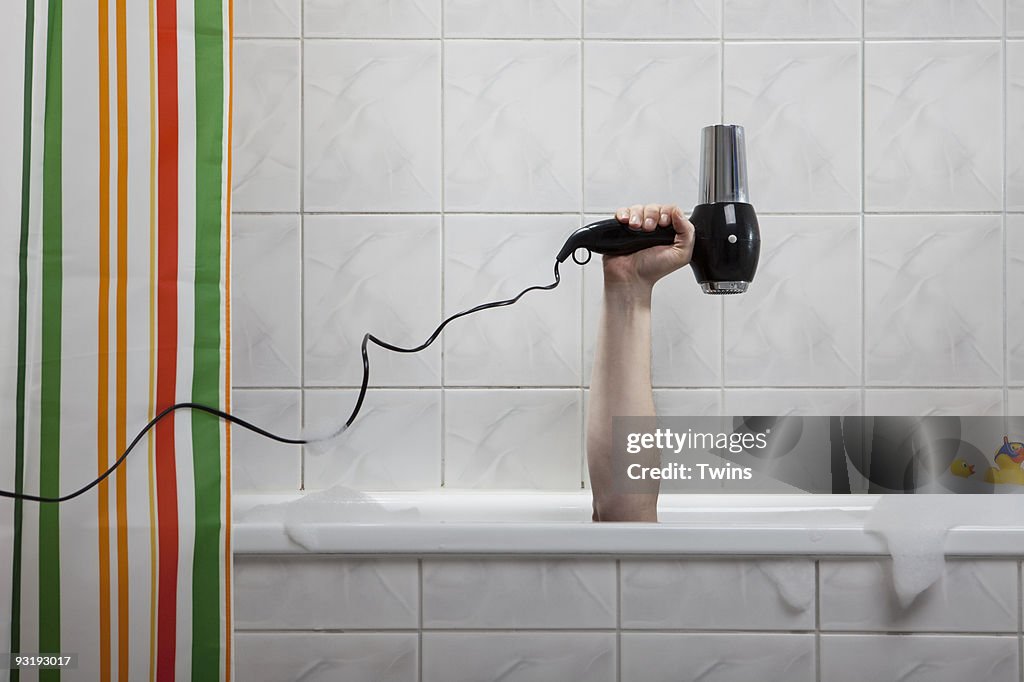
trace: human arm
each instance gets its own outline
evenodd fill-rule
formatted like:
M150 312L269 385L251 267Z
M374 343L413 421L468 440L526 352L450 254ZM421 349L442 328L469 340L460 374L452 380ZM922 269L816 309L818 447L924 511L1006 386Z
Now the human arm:
M676 205L648 204L619 209L615 216L632 229L652 231L659 225L672 225L677 232L674 244L653 247L631 254L603 257L604 294L592 375L586 426L586 449L593 499L593 520L598 521L657 521L657 489L652 493L628 493L614 490L614 478L625 474L615 470L616 462L612 436L612 418L620 416L655 416L651 380L651 301L653 286L663 276L689 263L693 242L693 226ZM640 455L650 461L638 460L645 466L658 466L658 452L650 449Z

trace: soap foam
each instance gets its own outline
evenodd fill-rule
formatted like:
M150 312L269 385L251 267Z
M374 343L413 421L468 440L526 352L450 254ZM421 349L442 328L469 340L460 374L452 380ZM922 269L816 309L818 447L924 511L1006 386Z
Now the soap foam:
M324 546L330 546L330 541L321 541L326 535L334 531L339 524L356 523L388 523L418 521L421 515L416 508L390 509L363 492L337 484L330 488L305 495L301 499L281 504L284 531L289 538L309 551L315 551Z
M893 560L893 587L900 604L905 608L942 576L945 558L945 539L950 529L960 526L985 527L1003 527L1024 517L1024 495L946 495L939 497L932 495L883 495L870 511L865 522L865 530L883 537Z
M334 450L340 438L347 431L348 427L344 422L341 426L325 429L322 427L319 429L307 428L303 430L302 438L305 442L306 452L313 455L322 455L330 452Z
M812 561L795 559L777 561L773 560L761 561L757 564L759 568L775 586L781 598L789 608L799 612L804 612L811 608L814 602L815 592L814 565Z

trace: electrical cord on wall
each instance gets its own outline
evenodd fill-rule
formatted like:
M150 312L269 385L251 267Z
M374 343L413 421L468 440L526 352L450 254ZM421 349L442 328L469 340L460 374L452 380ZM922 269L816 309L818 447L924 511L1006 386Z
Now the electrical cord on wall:
M443 320L426 341L416 347L406 348L388 343L369 333L364 334L361 345L363 372L360 390L356 403L350 415L343 425L330 435L320 438L288 438L273 433L220 409L197 403L189 402L176 403L163 409L138 433L118 459L104 472L94 480L75 491L62 496L48 497L4 490L0 490L0 498L7 498L44 503L59 503L71 500L85 493L103 481L121 465L133 449L156 424L168 415L180 409L187 409L201 411L242 427L269 439L286 444L308 444L331 439L341 434L353 423L363 404L369 381L369 361L367 349L369 341L389 351L404 353L415 353L423 350L433 343L447 324L456 319L480 311L514 304L527 293L534 290L552 290L560 284L559 263L557 259L554 265L554 280L551 284L530 286L512 298L482 304L453 315Z

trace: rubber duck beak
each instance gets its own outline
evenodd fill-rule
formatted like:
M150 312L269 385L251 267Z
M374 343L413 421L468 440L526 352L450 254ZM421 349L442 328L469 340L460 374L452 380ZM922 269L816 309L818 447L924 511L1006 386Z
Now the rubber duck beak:
M969 475L973 475L975 472L975 465L968 465L969 473Z

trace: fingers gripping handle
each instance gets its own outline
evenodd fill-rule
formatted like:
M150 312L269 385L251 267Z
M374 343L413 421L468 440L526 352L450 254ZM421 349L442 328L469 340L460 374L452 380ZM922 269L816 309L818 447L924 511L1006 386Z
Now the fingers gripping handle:
M676 232L672 226L659 226L649 232L632 229L615 218L610 218L586 225L573 232L564 244L557 257L558 262L564 262L571 254L577 263L582 264L589 260L589 253L586 260L581 261L575 258L574 252L581 248L593 253L612 255L628 254L658 245L670 245L675 242Z

